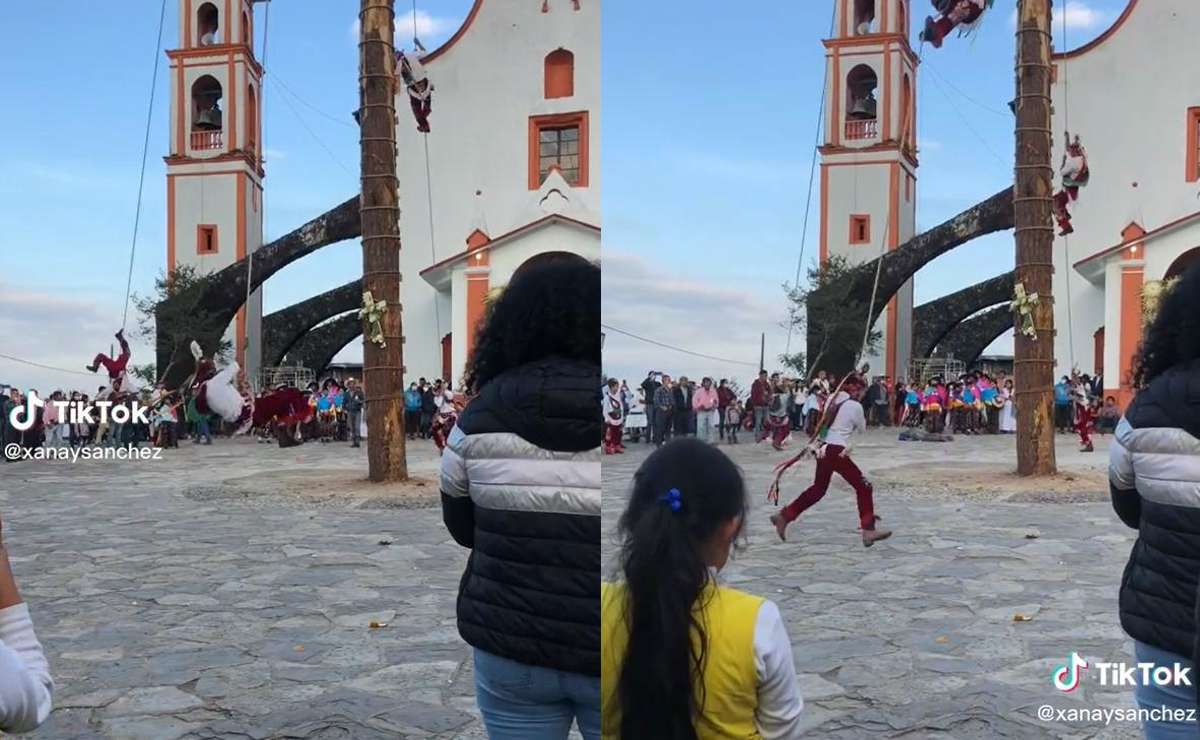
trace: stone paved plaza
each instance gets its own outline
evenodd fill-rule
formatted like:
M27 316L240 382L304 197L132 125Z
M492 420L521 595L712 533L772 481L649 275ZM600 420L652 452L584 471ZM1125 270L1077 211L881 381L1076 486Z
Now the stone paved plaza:
M346 481L365 476L365 449L315 444L285 450L244 439L167 451L158 461L25 462L0 465L0 512L13 565L56 680L55 711L38 738L397 738L485 738L475 710L470 652L455 628L454 599L467 554L444 530L439 508L401 509L376 501L337 502L253 496L254 480L290 468L324 474L343 470ZM435 478L437 460L430 443L416 442L409 453L414 474ZM250 495L234 498L219 496L222 480L248 479ZM388 626L372 630L372 620Z
M1091 675L1073 695L1062 694L1051 685L1051 672L1074 650L1091 660L1132 661L1132 645L1119 628L1115 595L1134 534L1113 515L1102 485L1108 440L1101 440L1092 456L1078 454L1072 437L1059 436L1060 468L1071 471L1073 494L1016 490L1005 470L1016 467L1013 437L960 437L948 444L896 442L894 433L878 431L856 446L855 457L876 485L876 507L896 535L868 551L860 545L853 492L838 478L825 499L789 529L789 542L780 543L767 519L774 508L764 500L772 466L784 456L765 444L724 447L744 469L752 502L747 545L723 573L727 583L777 601L787 622L806 705L807 736L837 738L881 737L936 738L1140 737L1135 724L1041 722L1036 717L1038 707L1134 707L1131 690L1104 690ZM616 524L632 474L649 449L641 443L624 455L604 458L605 563L613 566ZM988 468L1009 491L953 490L955 479L967 480L963 465ZM784 497L790 500L812 481L813 465L807 461L798 474L785 479ZM937 486L917 484L903 469L921 468L939 479ZM959 463L941 467L949 455Z

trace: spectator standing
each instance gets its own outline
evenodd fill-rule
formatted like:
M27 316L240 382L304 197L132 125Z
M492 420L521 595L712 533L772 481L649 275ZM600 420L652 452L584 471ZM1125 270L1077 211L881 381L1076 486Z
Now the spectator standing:
M347 422L350 428L351 447L360 448L362 411L365 405L365 394L354 378L350 378L347 382L343 398L343 409L347 415Z
M715 434L719 421L719 396L716 388L714 388L712 377L703 377L700 388L696 390L692 400L692 407L696 415L697 425L697 436L700 440L711 444L717 441Z
M669 438L674 416L674 395L672 391L672 381L669 375L664 374L660 383L653 393L654 423L654 444L659 447Z
M760 370L759 377L751 384L750 399L750 405L753 415L753 429L756 442L763 439L764 427L769 407L772 397L772 390L766 370Z
M673 391L674 425L674 436L679 437L692 436L691 424L693 415L692 402L694 394L694 389L686 376L681 376Z
M646 438L648 443L654 442L656 432L658 428L658 408L655 400L657 391L663 383L657 377L667 378L651 370L640 386L643 392L643 397L645 404L646 422L648 431Z
M719 421L718 425L719 437L721 440L725 440L727 410L736 400L736 396L731 388L729 387L727 379L721 379L717 389L718 399Z

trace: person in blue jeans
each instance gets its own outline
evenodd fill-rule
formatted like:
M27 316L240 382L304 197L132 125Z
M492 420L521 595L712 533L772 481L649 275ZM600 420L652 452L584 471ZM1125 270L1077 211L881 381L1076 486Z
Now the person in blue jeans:
M444 522L454 540L471 551L456 603L458 632L473 648L477 702L490 740L566 740L574 723L585 740L600 739L600 506L602 415L599 411L600 365L600 268L580 257L551 256L522 265L491 308L478 333L463 387L471 398L449 436L441 461L440 486Z
M1119 609L1121 626L1135 642L1136 661L1187 672L1191 682L1138 685L1134 693L1140 708L1154 710L1161 707L1195 714L1197 707L1197 680L1194 657L1200 650L1200 590L1200 328L1200 266L1199 262L1188 269L1161 301L1155 320L1148 326L1132 378L1137 394L1117 426L1110 448L1109 479L1112 504L1121 521L1139 532L1120 582ZM1142 729L1147 740L1200 737L1196 721L1146 720Z
M1071 431L1072 425L1072 415L1070 391L1071 384L1068 376L1063 376L1059 383L1053 385L1055 408L1055 427L1059 432Z

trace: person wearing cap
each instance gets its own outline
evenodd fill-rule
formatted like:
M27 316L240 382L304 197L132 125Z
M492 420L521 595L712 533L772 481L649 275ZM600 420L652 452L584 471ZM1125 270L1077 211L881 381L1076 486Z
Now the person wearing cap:
M855 490L864 547L871 547L875 542L892 536L890 531L875 528L879 518L874 513L873 488L849 455L850 438L856 432L866 432L865 414L860 400L866 388L866 383L859 375L851 374L844 382L841 390L829 400L830 407L824 418L832 420L822 436L813 442L814 450L817 461L814 482L801 495L770 518L781 540L786 541L786 530L789 524L825 496L834 473L840 475Z

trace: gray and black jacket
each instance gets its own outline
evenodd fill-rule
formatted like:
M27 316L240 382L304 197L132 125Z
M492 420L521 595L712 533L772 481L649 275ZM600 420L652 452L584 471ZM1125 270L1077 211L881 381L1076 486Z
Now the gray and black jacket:
M440 472L444 522L457 543L472 549L459 591L457 614L459 632L466 642L484 651L525 664L596 676L600 676L600 505L602 419L599 410L600 371L596 365L549 358L511 370L488 382L462 413L444 451Z
M1200 617L1200 596L1197 583L1200 578L1200 359L1167 370L1139 392L1116 429L1110 452L1109 480L1113 506L1122 521L1139 532L1121 581L1119 607L1122 627L1132 638L1183 656L1200 657L1197 622Z

